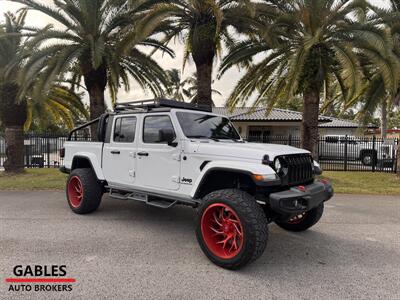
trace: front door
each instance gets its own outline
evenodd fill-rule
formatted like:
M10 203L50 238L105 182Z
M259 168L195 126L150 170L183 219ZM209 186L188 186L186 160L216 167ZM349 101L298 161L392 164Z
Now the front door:
M138 148L136 153L137 157L137 181L135 184L139 186L155 188L165 190L175 190L179 189L180 163L180 145L169 146L163 138L162 130L175 134L175 131L169 115L157 114L145 116L143 120L142 138L138 143Z
M110 143L104 144L103 155L103 171L108 184L112 185L127 186L132 185L135 179L135 153L137 145L135 137L136 133L136 128L137 118L134 116L121 116L114 119L110 141Z

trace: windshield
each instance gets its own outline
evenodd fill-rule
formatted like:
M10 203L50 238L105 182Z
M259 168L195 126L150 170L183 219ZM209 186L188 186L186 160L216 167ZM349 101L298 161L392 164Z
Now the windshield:
M177 117L181 127L186 137L191 138L197 138L222 139L227 139L236 140L241 139L239 135L232 124L227 118L223 117L204 114L197 113L177 112Z

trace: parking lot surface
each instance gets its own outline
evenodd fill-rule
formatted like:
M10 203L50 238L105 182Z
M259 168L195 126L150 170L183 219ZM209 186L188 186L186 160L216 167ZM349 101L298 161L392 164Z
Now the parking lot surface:
M194 229L195 210L183 206L167 210L156 209L137 202L113 200L105 196L99 210L91 215L82 216L73 214L68 207L64 193L56 191L36 192L0 192L0 299L7 299L226 299L400 299L400 196L377 196L337 195L327 203L323 219L314 227L305 233L289 233L271 223L269 241L265 254L258 260L241 271L229 271L214 266L202 253L195 238ZM78 281L72 284L72 292L8 292L10 284L5 282L5 278L12 277L14 265L41 265L66 265L68 277L74 278Z

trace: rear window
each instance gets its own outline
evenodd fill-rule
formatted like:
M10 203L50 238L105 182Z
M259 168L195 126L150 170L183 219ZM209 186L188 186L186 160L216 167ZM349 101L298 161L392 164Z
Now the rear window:
M133 142L135 138L136 124L136 117L121 117L123 118L118 118L115 123L114 134L114 139L113 137L114 142L125 143L129 143Z

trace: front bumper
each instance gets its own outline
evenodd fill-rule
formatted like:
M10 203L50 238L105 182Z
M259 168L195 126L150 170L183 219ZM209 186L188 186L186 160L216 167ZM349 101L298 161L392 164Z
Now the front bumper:
M328 182L324 180L320 180L308 185L302 186L293 187L288 190L280 192L270 194L269 198L269 202L271 209L277 213L287 215L291 215L308 211L316 207L322 203L330 199L334 194L332 185Z

